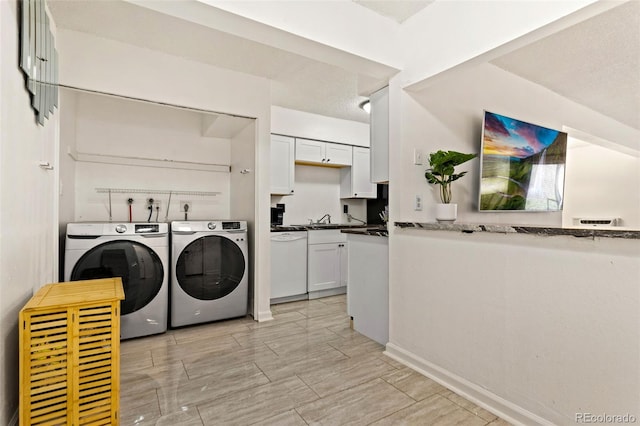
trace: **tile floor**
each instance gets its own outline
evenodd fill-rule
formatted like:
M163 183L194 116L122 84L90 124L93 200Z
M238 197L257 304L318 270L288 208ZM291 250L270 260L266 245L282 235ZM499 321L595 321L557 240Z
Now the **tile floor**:
M425 377L382 354L383 346L350 329L346 309L346 299L344 295L320 299L282 304L273 306L274 320L264 323L254 322L250 317L170 330L165 334L121 342L121 425L345 425L480 425L502 426L508 423Z

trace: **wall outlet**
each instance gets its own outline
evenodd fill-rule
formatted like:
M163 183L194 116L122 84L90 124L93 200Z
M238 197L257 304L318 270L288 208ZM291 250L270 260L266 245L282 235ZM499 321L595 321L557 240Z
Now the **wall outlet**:
M414 210L417 211L421 211L423 206L422 197L421 195L417 194L416 196L415 194L414 206Z
M192 212L192 203L189 201L180 201L180 211L183 212L187 213Z

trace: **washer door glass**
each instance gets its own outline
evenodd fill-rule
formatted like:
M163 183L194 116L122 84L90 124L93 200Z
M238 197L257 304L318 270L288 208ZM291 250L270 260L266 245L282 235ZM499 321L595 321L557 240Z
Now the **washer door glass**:
M215 300L226 296L232 292L240 283L245 271L245 260L241 249L233 242L226 238L214 235L202 237L192 242L181 252L176 263L176 275L179 286L191 297L201 300Z
M164 271L161 260L153 250L142 244L132 241L123 240L108 242L95 247L83 255L76 264L71 275L71 281L103 278L122 277L125 298L121 303L121 314L125 315L141 309L151 302L159 292L163 283Z

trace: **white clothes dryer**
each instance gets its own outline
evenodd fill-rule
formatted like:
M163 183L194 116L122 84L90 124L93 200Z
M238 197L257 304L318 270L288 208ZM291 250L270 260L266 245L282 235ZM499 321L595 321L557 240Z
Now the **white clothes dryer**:
M115 277L122 277L125 298L121 303L121 340L166 332L168 321L168 298L169 240L168 223L68 223L67 228L65 254L65 281L71 281Z
M248 262L247 225L246 221L176 221L171 223L172 266L170 292L170 325L176 327L237 317L246 315L248 306Z

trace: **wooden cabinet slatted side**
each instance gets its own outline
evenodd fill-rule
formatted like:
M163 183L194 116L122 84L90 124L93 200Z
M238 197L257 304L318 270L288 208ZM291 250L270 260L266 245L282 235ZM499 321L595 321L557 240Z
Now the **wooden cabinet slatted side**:
M20 425L118 425L119 395L120 301L125 298L121 278L104 279L49 284L41 288L22 309L19 316L20 364Z

